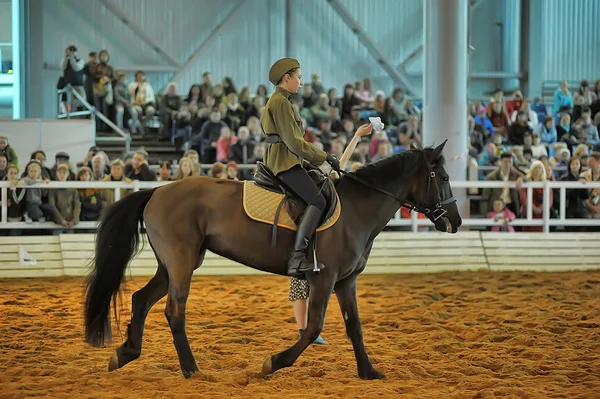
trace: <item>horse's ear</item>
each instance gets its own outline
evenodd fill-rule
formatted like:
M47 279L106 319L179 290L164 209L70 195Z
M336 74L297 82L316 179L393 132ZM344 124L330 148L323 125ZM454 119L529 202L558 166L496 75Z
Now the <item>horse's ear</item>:
M435 161L441 158L443 150L448 140L447 139L437 147L435 149L433 155L433 161Z

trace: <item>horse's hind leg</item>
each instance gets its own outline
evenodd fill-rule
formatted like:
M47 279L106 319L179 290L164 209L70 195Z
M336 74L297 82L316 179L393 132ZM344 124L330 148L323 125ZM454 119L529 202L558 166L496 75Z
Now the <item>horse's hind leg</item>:
M172 332L182 372L185 378L191 377L198 369L196 362L190 347L186 332L186 305L189 294L193 272L203 256L203 252L195 251L181 247L170 250L169 265L169 284L167 301L165 310L165 314Z
M109 363L109 372L117 369L136 359L141 355L143 331L146 318L149 311L155 303L167 294L169 279L166 268L159 258L159 264L158 269L154 277L141 289L135 292L132 297L132 317L127 332L127 340L118 348Z
M307 278L310 284L310 296L307 327L305 332L296 344L284 351L272 356L264 362L261 373L265 376L283 368L292 366L294 363L307 347L318 338L322 330L327 306L334 286L335 276L327 275L325 273L315 276L311 273L307 273Z

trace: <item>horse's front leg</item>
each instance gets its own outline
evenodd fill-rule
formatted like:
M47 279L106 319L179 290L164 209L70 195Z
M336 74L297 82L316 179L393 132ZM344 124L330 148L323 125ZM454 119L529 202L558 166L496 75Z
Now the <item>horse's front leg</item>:
M299 339L297 343L288 349L272 356L264 362L262 369L262 375L265 376L283 368L292 366L294 363L307 347L318 338L323 328L324 318L329 300L335 283L335 276L324 271L318 275L314 275L310 272L306 274L310 285L310 295L307 327L305 332Z
M346 332L352 343L357 363L359 377L366 380L381 379L386 378L383 374L377 371L373 366L366 351L363 339L362 330L357 306L356 287L356 276L352 276L335 284L335 292L339 303L346 328Z

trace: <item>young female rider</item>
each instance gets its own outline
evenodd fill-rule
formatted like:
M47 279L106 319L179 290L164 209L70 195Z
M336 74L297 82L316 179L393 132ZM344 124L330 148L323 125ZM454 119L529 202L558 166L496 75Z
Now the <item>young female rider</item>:
M313 269L313 264L306 258L309 241L315 232L326 206L325 198L307 172L302 166L305 160L312 164L318 166L325 161L329 163L334 170L339 170L339 160L333 155L329 155L304 140L304 133L300 116L294 109L290 101L290 95L298 92L299 88L303 86L302 75L299 62L292 58L284 58L275 62L271 67L269 73L269 81L277 87L267 103L261 119L262 128L267 137L266 141L269 145L264 156L264 163L285 185L306 202L307 206L299 224L293 250L288 262L288 274L295 276L300 276L305 272Z

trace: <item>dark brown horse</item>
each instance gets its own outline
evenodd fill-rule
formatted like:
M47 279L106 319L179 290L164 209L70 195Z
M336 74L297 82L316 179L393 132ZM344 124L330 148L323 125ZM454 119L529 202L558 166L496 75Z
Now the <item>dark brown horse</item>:
M86 341L93 346L101 346L111 338L110 307L112 299L115 303L128 264L138 247L140 225L145 222L148 239L158 261L158 270L149 283L132 295L132 316L125 341L110 359L109 370L117 369L138 358L141 353L144 324L148 312L157 301L168 294L165 314L171 329L183 374L188 378L198 370L185 330L186 305L194 270L200 266L207 250L253 268L278 275L286 275L288 257L292 248L294 232L280 228L277 247L270 247L271 226L250 220L242 208L243 183L205 177L187 179L155 189L139 191L123 198L108 209L102 217L97 233L94 268L88 278L85 308L85 327ZM364 345L356 298L356 279L366 266L373 242L402 204L411 203L430 217L437 230L455 233L462 222L452 194L442 155L444 143L437 148L414 149L362 168L353 174L342 176L335 185L341 202L341 216L335 225L319 234L317 244L318 260L326 266L319 274L307 273L310 290L310 298L307 330L292 347L267 359L262 368L264 376L292 365L302 353L320 334L330 295L335 290L356 357L359 378L376 379L384 377L371 364Z

